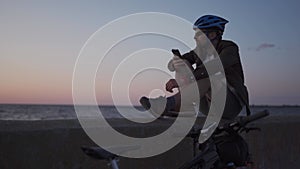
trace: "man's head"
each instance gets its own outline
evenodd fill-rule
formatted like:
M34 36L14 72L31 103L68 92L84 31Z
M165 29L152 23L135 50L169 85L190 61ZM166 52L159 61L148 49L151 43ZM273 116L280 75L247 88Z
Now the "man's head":
M214 44L218 41L222 39L222 36L225 29L225 24L229 22L225 19L217 16L211 15L205 15L197 19L193 26L193 28L195 31L195 37L194 37L197 43L197 45L204 45L205 41L206 41L206 37ZM202 35L207 35L205 36Z

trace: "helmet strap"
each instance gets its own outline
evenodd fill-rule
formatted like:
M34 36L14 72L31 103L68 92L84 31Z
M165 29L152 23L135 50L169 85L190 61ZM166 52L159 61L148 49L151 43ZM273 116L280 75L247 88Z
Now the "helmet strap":
M212 39L210 39L211 43L216 47L221 39L222 39L222 32L220 31L216 31L216 36ZM207 36L208 38L208 35Z

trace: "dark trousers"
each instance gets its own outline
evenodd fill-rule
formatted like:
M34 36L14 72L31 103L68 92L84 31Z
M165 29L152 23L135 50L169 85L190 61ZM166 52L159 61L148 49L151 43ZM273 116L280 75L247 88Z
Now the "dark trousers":
M226 95L225 105L222 117L222 119L234 119L241 111L243 106L238 100L236 96L229 90L227 90ZM210 88L210 84L209 79L204 79L197 82L198 86L199 96L200 102L199 100L200 105L199 108L200 112L206 115L208 114L211 104L209 96L206 94L209 92ZM178 111L176 112L182 111L181 106L181 92L179 92L174 95L167 98L167 102L166 109L168 111ZM191 97L190 103L192 103L192 99ZM185 99L190 99L186 97L185 97ZM194 110L192 109L190 108L190 110ZM192 104L189 105L192 106ZM192 91L187 91L190 92Z

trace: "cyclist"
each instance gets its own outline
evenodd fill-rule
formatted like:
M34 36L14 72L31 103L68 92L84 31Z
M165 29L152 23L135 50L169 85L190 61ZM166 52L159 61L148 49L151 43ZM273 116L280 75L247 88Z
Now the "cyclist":
M196 79L199 91L200 101L200 110L202 113L207 115L211 102L211 86L209 77L217 76L220 72L215 72L209 75L204 65L213 64L219 58L220 59L224 69L226 79L222 79L228 83L224 83L220 82L218 89L225 88L227 89L225 106L222 118L225 119L233 119L239 114L245 105L247 109L247 114L250 113L249 109L248 92L246 87L244 84L244 78L242 66L240 59L238 46L234 42L227 40L223 40L222 36L225 29L225 25L229 22L221 17L213 15L204 15L196 20L193 26L195 33L196 48L190 52L186 53L180 58L174 55L173 59L169 63L169 69L175 69L183 65L188 64L192 71L195 79ZM174 111L179 112L181 103L181 93L180 91L174 95L167 98L163 97L153 98L148 98L144 96L139 100L141 104L146 110L150 110L153 114L162 104L165 104L165 109L163 113L170 111ZM173 93L173 89L178 88L180 84L174 79L170 79L166 84L166 90ZM215 49L211 50L211 45ZM213 54L215 50L217 54ZM195 64L195 68L191 66Z

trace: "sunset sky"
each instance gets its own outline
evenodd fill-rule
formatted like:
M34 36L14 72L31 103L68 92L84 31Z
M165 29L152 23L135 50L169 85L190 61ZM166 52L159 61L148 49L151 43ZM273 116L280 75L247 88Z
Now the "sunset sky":
M148 1L130 0L118 1L32 1L11 1L0 0L0 103L26 103L49 104L72 104L72 79L75 63L81 49L90 36L104 25L120 17L135 13L148 12L155 12L168 13L183 18L192 23L201 15L212 14L221 16L229 20L224 35L224 39L231 39L239 45L241 58L244 69L246 84L249 90L251 104L262 104L281 105L285 104L300 105L300 58L299 54L300 50L300 33L299 10L300 2L296 0L282 1L283 0L265 1L254 0L250 1L229 0L225 1L194 0L188 1L170 0L162 1L156 0ZM150 79L139 77L134 80L129 92L129 97L135 105L139 97L145 94L145 88L159 88L163 90L165 81L171 77L165 74L160 74L156 79ZM96 94L99 98L99 104L114 104L109 97L110 89L103 86L105 81L112 77L106 72L100 72L96 78ZM145 46L154 44L163 46L167 42L156 37L151 37L153 43L136 39L136 42L141 42ZM151 64L161 64L167 62L172 54L160 53L167 56L161 60L153 58ZM123 69L124 76L119 76L118 83L122 85L122 79L126 74L126 69ZM145 59L131 64L145 64ZM123 91L118 91L118 87L113 89L119 92L121 96ZM127 57L119 54L121 58ZM128 48L124 43L123 48Z

